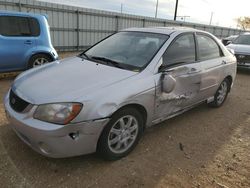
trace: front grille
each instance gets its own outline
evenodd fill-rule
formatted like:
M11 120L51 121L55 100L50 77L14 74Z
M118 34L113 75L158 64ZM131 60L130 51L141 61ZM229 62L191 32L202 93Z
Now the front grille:
M9 101L10 105L14 111L15 110L17 112L23 112L25 109L29 104L29 103L19 97L11 90L10 92Z
M236 54L235 55L237 59L237 62L242 63L250 63L250 55Z

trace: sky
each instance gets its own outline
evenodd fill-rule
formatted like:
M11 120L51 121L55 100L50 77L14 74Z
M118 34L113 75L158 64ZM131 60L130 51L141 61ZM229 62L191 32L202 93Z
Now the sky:
M235 19L240 17L249 16L250 18L250 13L249 9L250 5L250 1L248 0L208 0L179 0L178 12L177 16L177 20L184 21L183 16L186 16L185 21L190 22L206 24L210 24L211 14L212 16L212 20L211 25L215 25L236 28L237 26ZM83 7L90 8L121 12L121 4L122 4L123 13L153 17L155 17L156 4L157 0L53 0L54 3L58 3L63 4ZM175 4L176 0L158 0L158 13L157 17L160 18L173 20L174 14ZM49 0L41 0L43 1L52 2Z

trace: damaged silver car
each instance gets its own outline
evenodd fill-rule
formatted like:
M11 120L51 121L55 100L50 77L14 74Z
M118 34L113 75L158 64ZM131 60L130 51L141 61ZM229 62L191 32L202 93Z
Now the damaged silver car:
M120 31L96 44L78 56L62 60L24 72L14 82L5 98L4 104L10 125L19 137L34 150L48 157L68 157L96 152L106 159L115 160L125 156L132 151L140 139L145 128L180 114L204 102L214 107L220 107L224 102L233 84L236 73L236 59L223 45L217 38L206 32L185 28L133 28Z

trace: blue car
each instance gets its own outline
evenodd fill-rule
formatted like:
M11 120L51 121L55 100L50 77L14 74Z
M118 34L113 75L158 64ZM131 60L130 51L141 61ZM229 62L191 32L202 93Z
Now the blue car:
M25 70L34 67L56 60L58 57L58 55L51 43L50 35L49 31L49 27L46 15L16 12L0 11L0 72L5 72Z

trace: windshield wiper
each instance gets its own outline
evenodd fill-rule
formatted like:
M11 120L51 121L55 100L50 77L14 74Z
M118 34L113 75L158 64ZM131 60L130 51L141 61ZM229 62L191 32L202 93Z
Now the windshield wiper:
M88 60L91 59L87 54L83 53L81 55L80 53L80 57L82 58L83 61L84 58Z
M120 69L124 69L126 68L122 66L121 63L118 62L108 58L104 57L95 56L91 56L91 59L99 60L106 63L111 65L115 67L122 68Z

